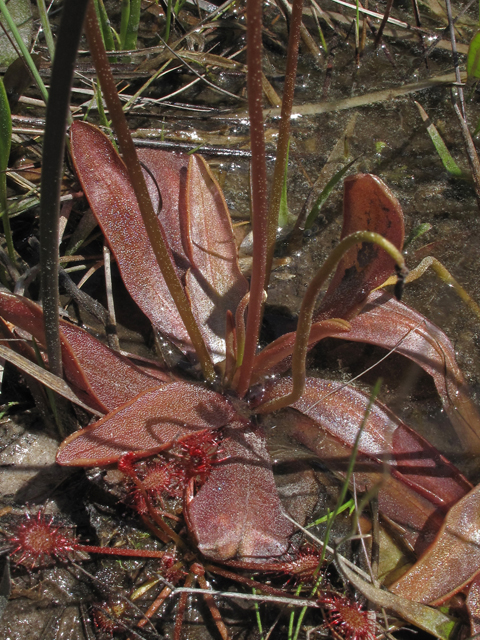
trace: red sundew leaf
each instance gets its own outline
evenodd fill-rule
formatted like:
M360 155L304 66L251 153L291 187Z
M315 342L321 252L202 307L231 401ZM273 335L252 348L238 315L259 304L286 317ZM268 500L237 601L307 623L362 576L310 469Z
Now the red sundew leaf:
M423 603L440 604L456 593L475 578L480 569L480 484L450 509L435 540L425 553L406 574L391 587L392 592L414 601Z
M171 381L169 375L159 372L163 379L146 374L124 357L113 351L82 329L61 321L60 332L63 364L66 378L81 394L91 406L107 412L126 402L142 391L154 388ZM40 345L45 345L45 339L43 321L43 312L40 306L26 298L5 292L0 292L0 314L4 319L32 335Z
M123 280L131 296L151 321L162 333L185 353L194 351L190 339L167 287L155 257L140 213L135 195L124 164L108 139L99 129L83 122L75 122L71 128L71 150L75 168L85 194L115 257Z
M432 542L442 523L444 515L435 505L397 478L388 474L389 470L374 460L362 454L358 454L355 468L355 490L364 492L377 488L379 509L382 516L390 522L405 544L419 556ZM342 478L345 477L352 451L350 447L321 428L318 423L304 415L292 411L292 422L291 435L318 456L327 467Z
M129 452L152 454L167 448L174 442L188 436L193 432L208 429L217 429L239 419L229 402L219 394L199 386L182 382L175 382L163 387L141 393L127 403L119 407L97 422L69 436L60 446L57 456L57 463L67 466L102 466L115 463L124 455Z
M385 293L373 292L361 313L351 321L351 329L348 334L340 333L334 337L360 342L370 343L388 349L395 348L396 352L414 361L432 377L444 407L465 449L472 453L478 453L480 449L480 417L476 408L469 397L469 392L462 374L456 362L454 349L446 335L435 325L419 313Z
M267 451L263 432L258 428L237 424L228 426L223 432L224 438L221 447L223 460L214 465L210 475L195 497L185 505L185 515L191 532L201 553L214 561L224 561L233 559L259 561L283 555L288 550L289 538L293 532L292 525L283 514L274 479L269 455Z
M472 486L460 472L430 444L401 421L383 405L376 401L372 407L360 438L358 450L361 453L389 466L390 473L435 505L445 511L471 490ZM304 395L292 406L318 423L320 427L352 448L366 412L369 400L368 395L351 387L317 378L307 378ZM283 395L291 386L290 380L278 382L273 391L274 395Z
M183 230L184 246L192 267L186 274L186 288L193 313L212 357L215 363L225 359L225 320L227 311L234 313L239 303L248 290L248 283L239 270L236 247L230 218L225 200L219 186L205 161L199 156L192 156L188 168L186 199L188 218Z
M385 281L394 271L394 260L377 246L371 243L363 243L349 250L339 264L319 309L314 316L316 320L339 317L349 320L356 315L370 292ZM376 176L368 174L358 174L346 178L344 182L344 198L343 205L344 217L341 238L360 230L366 230L376 232L392 242L399 249L403 248L404 234L404 223L402 209L397 199L386 185Z

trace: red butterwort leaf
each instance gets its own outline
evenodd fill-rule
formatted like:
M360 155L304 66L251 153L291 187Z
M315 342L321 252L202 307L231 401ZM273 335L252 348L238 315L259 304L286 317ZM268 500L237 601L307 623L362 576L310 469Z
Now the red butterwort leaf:
M123 404L142 392L168 384L173 381L173 376L157 368L151 375L130 362L126 357L110 349L83 329L61 321L60 328L61 334L67 341L86 379L95 395L108 411L112 410Z
M240 301L248 291L248 283L239 270L236 247L230 218L224 197L206 162L199 156L192 156L188 168L186 199L188 217L183 232L185 248L192 267L186 274L186 288L192 310L214 362L218 362L225 359L225 335L227 310L234 314Z
M255 561L283 555L287 551L289 538L293 532L292 525L283 514L275 484L269 455L266 448L264 435L261 430L250 425L234 424L223 430L222 455L223 460L213 466L210 476L192 500L185 505L185 516L200 551L207 557L217 561L240 559Z
M296 332L291 332L281 336L262 350L255 358L252 379L252 384L258 382L263 376L274 373L278 370L282 372L289 368L292 354L295 342ZM334 319L317 322L313 325L310 333L308 346L312 347L324 338L336 335L340 332L348 332L350 327L349 323L340 319Z
M417 363L421 367L432 377L444 407L465 449L470 452L480 452L480 417L476 408L470 399L468 389L462 374L456 362L454 349L445 333L422 315L384 292L373 292L361 313L351 321L351 329L347 334L339 333L334 337L360 342L370 343L388 349L392 349Z
M219 428L239 419L228 400L219 394L199 386L183 382L174 382L163 387L141 393L129 402L119 407L97 422L73 434L61 443L57 456L57 462L62 465L71 466L102 466L115 463L127 453L152 454L168 448L175 442L200 430Z
M360 438L358 451L382 463L388 464L393 475L445 511L467 493L473 487L460 472L430 444L406 425L381 403L375 402L372 407ZM292 406L318 423L322 428L352 448L366 412L369 400L368 395L351 387L317 378L307 378L304 395ZM271 396L282 395L292 386L289 379L276 384Z
M406 574L390 588L393 592L406 598L423 603L440 604L456 593L475 578L476 574L480 572L480 484L450 509L435 540L426 552Z
M187 216L185 199L187 170L190 158L188 154L152 149L145 149L139 148L136 153L144 168L144 176L153 207L157 212L166 236L178 270L184 274L190 265L186 256L182 236L182 222Z
M363 492L374 490L378 491L378 502L380 513L392 522L397 533L399 528L404 542L413 551L418 554L424 551L433 540L442 523L444 515L441 510L424 497L392 475L388 475L383 465L360 453L355 464L355 490ZM292 422L292 436L316 454L328 468L344 479L351 457L352 449L339 439L320 428L318 423L304 415L296 413Z
M361 308L369 292L384 282L393 272L395 261L376 245L371 243L363 243L349 250L339 264L319 309L315 315L316 320L337 317L349 319L355 316ZM402 209L397 199L386 185L376 176L368 174L359 174L345 178L344 182L343 221L342 238L360 230L377 232L395 245L399 249L403 248L404 234L404 225Z
M61 320L60 332L63 365L67 380L78 389L92 407L107 412L126 402L142 391L154 388L171 381L170 376L158 370L156 377L149 375L133 364L125 357L105 346L98 340L82 329ZM32 335L40 345L45 346L43 315L41 307L27 298L0 291L0 314L4 319Z
M153 252L125 166L107 137L97 128L83 122L75 122L71 128L71 142L72 156L78 176L91 207L114 254L124 282L132 297L153 324L158 329L184 352L191 352L193 348L183 323L168 289Z
M470 621L470 636L476 636L480 635L480 576L477 576L470 585L468 589L468 594L465 602Z

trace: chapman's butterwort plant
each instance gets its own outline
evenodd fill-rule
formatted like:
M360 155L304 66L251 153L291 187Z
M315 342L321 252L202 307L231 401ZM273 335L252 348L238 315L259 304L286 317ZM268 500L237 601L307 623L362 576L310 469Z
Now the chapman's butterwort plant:
M419 364L432 376L445 408L466 447L479 451L480 425L448 339L437 327L390 295L375 291L395 271L399 298L406 273L403 250L403 213L396 198L378 177L360 174L345 181L343 238L311 280L301 304L296 331L285 334L259 352L259 335L274 251L287 154L303 3L294 0L280 130L272 189L268 190L262 105L262 2L247 0L247 81L251 136L253 263L250 283L239 270L230 217L221 190L203 157L136 150L115 87L93 3L66 0L54 63L47 114L42 185L42 308L26 298L0 291L0 314L5 320L31 334L47 352L50 369L58 376L64 375L80 400L103 418L68 436L60 446L56 460L62 465L85 467L114 465L124 475L125 501L158 539L175 550L170 579L145 615L150 620L181 580L207 591L206 570L276 597L285 592L242 575L239 571L283 572L316 585L308 606L325 608L328 627L346 637L367 640L374 634L375 625L361 606L341 595L318 597L324 551L294 550L294 527L282 510L261 423L262 417L284 409L293 423L291 436L328 459L348 459L353 447L370 469L354 471L356 484L365 492L376 486L380 513L403 527L410 546L420 555L440 530L447 513L470 493L471 484L428 443L377 401L370 408L368 394L306 374L307 351L324 337L333 336L392 348ZM58 202L63 153L69 91L84 13L87 40L121 155L98 128L77 120L70 129L70 150L77 177L111 249L127 289L154 326L202 372L195 382L159 365L147 371L76 326L58 318ZM40 513L22 524L10 538L14 558L37 565L54 556L66 561L74 551L101 552L103 548L83 545ZM222 639L230 637L211 595L205 594L206 601ZM181 592L174 634L179 640L187 593ZM137 557L164 559L165 553L138 549ZM438 587L445 595L462 587L446 579ZM40 530L50 535L50 546L42 547L35 536ZM316 298L332 272L334 276L319 306ZM478 569L464 562L467 579Z

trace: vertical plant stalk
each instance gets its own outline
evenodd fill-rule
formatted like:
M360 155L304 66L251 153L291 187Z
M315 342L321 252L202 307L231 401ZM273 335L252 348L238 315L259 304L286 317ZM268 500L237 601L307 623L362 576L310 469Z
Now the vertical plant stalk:
M471 170L478 205L480 209L480 161L473 141L469 131L468 126L456 102L452 92L452 97L453 107L458 118L460 125L462 136L463 137L469 163Z
M121 16L120 39L120 47L122 50L126 50L125 43L127 35L128 24L130 16L130 0L122 0L121 5Z
M401 253L393 244L377 233L366 231L358 231L344 238L330 254L311 282L304 296L300 310L292 358L292 369L293 387L291 392L283 397L277 398L265 403L256 409L257 413L263 413L272 412L288 406L299 400L305 390L306 370L306 359L314 309L317 297L320 290L327 278L347 251L358 243L370 242L378 245L390 255L396 263L400 274L404 278L407 272L404 259Z
M126 31L125 38L125 49L130 50L136 49L137 41L138 30L140 18L141 6L141 0L130 0L130 7L129 18Z
M215 380L215 371L201 333L195 320L182 285L176 273L167 245L163 230L154 211L134 145L116 89L97 20L94 6L92 2L88 8L85 26L91 54L113 125L118 138L118 144L136 195L141 214L154 252L162 274L193 344L205 378L210 381Z
M69 113L70 92L75 62L88 0L65 0L57 44L56 54L53 64L50 89L50 98L47 105L41 180L40 243L41 282L46 341L50 371L58 376L62 376L62 364L59 333L58 259L59 213L59 202L65 144L66 124Z
M292 111L295 85L302 18L303 0L294 0L292 6L285 81L282 101L281 118L275 165L268 218L268 254L266 274L266 280L268 284L275 245L279 211L284 181L290 136L290 121Z
M115 44L113 36L112 30L108 16L104 5L103 0L94 0L95 4L95 9L100 23L105 47L107 51L115 51ZM118 60L115 58L111 58L112 64Z
M246 341L244 355L236 392L243 398L249 387L258 340L266 279L266 268L268 256L268 219L267 186L264 129L262 103L262 0L247 0L247 83L250 125L250 133L252 160L251 165L251 189L253 240L253 258L249 305L246 329Z

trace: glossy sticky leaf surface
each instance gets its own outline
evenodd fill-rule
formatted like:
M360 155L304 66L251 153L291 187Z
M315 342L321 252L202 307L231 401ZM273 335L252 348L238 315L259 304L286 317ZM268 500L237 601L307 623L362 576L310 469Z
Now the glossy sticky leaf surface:
M394 269L394 261L381 249L372 243L365 243L347 252L339 264L319 309L315 316L317 320L336 317L350 319L358 312L370 291L384 282ZM404 226L402 209L397 199L386 185L376 176L368 174L357 174L344 180L344 205L342 238L360 230L376 231L401 250L404 240Z
M465 495L471 488L470 483L433 447L424 439L409 428L382 404L376 402L372 407L360 438L358 451L378 461L389 465L390 472L434 504L445 510ZM353 446L368 406L368 396L352 387L318 378L307 378L305 391L301 399L292 406L318 423L321 427L350 447ZM290 387L290 381L285 380L275 385L273 393L280 394Z
M474 578L480 570L480 484L450 509L435 540L428 550L410 570L390 588L394 593L418 602L438 604L446 600Z
M185 247L192 266L186 277L186 287L192 310L214 361L218 362L225 358L225 331L227 310L234 313L240 301L248 290L248 283L238 268L237 253L230 218L224 197L206 162L200 156L192 156L188 169L186 198L188 217L185 232Z
M133 188L129 180L126 168L107 137L94 126L81 122L75 122L71 129L71 143L72 155L77 173L91 207L114 254L124 282L132 297L153 324L158 329L184 352L190 352L192 348L188 335L162 275L153 252L137 203Z
M140 392L159 386L164 382L170 382L170 376L158 370L156 377L143 372L126 358L108 348L87 332L66 322L60 321L60 333L63 364L66 378L80 393L87 403L105 412L109 411L128 401ZM41 346L45 344L42 307L27 298L0 291L0 315L6 320L32 335Z
M181 382L177 382L139 394L132 400L113 411L97 422L68 437L60 446L57 456L57 462L62 465L75 466L99 466L111 464L118 461L122 456L129 452L152 454L168 447L174 442L199 430L220 428L239 418L227 400L222 396L203 387Z
M445 333L419 313L385 293L373 292L361 314L351 321L351 331L347 334L339 333L336 337L360 342L364 342L390 349L395 348L396 352L414 361L432 377L445 409L461 441L470 452L480 452L480 418L477 410L470 399L468 389L462 374L456 362L454 349Z

